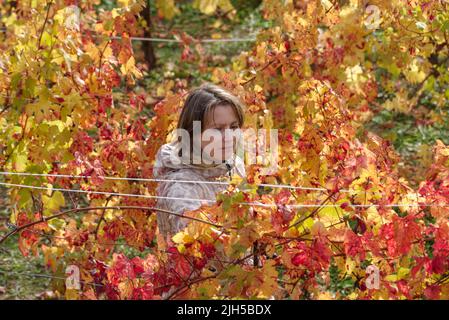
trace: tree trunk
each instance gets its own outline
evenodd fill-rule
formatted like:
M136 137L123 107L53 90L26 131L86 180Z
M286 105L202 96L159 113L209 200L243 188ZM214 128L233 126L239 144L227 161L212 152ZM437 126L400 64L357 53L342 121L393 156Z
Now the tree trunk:
M151 69L155 67L156 65L156 57L154 52L153 43L150 41L143 41L142 44L142 48L144 52L146 62L148 63L148 68ZM150 0L147 1L147 6L143 9L142 14L143 12L143 16L147 23L147 27L144 32L144 36L145 38L149 38L151 37L151 33L152 25L151 19Z

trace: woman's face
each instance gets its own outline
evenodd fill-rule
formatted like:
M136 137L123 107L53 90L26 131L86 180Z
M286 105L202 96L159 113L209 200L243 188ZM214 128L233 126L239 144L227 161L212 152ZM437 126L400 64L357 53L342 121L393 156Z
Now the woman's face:
M234 153L238 137L239 122L233 107L227 104L228 105L219 105L206 115L204 126L201 138L201 147L203 158L210 161L211 160L216 163L220 163L232 157Z

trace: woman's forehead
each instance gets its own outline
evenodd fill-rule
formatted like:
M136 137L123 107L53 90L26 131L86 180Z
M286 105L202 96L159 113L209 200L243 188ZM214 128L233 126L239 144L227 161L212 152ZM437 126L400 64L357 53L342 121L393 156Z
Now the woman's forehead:
M223 125L230 124L234 122L238 121L237 115L235 111L233 106L229 104L225 104L221 105L218 105L213 108L213 110L206 115L206 123L214 124L219 125Z

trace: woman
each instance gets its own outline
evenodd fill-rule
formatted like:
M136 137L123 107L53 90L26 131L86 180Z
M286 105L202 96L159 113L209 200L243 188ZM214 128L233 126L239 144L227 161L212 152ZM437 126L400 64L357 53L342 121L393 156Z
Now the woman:
M232 135L243 126L244 119L243 106L237 97L220 87L212 84L204 84L190 92L184 104L178 123L178 138L171 143L163 145L157 153L154 174L157 179L170 180L160 182L157 191L158 196L178 199L158 199L158 208L181 214L198 208L205 203L201 201L206 199L209 203L215 201L217 193L226 189L226 184L209 184L203 182L220 181L236 174L242 177L246 176L242 159L236 155L237 135ZM172 236L185 228L189 220L181 217L159 212L157 217L159 231L166 243L170 243ZM187 183L176 180L190 181Z

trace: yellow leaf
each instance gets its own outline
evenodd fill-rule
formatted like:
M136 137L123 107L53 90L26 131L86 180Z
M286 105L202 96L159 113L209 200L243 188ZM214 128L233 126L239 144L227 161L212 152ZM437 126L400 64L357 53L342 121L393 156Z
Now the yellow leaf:
M334 298L331 294L330 292L326 291L322 292L321 292L316 296L317 300L334 300Z
M67 289L65 292L65 298L68 300L79 300L79 294L78 290L74 289Z
M408 274L410 273L410 269L408 268L401 267L401 269L400 267L397 273L397 277L399 281L400 280L406 278L407 278Z
M348 294L348 299L353 300L357 299L357 297L358 297L356 292L352 292L349 296Z
M65 200L63 194L59 191L55 191L51 197L46 195L42 195L42 201L44 205L44 209L49 211L52 212L57 211L61 208L60 207L65 205Z
M189 234L185 232L180 232L178 233L172 237L172 239L175 243L180 244L186 244L194 242L195 239Z
M258 287L258 298L267 299L271 297L276 291L278 287L277 280L279 276L275 266L276 262L273 260L267 260L259 274L263 275L263 279L262 283Z
M182 254L185 253L186 249L184 245L185 244L179 244L177 247L178 251Z
M219 0L195 0L193 5L194 7L199 9L202 13L210 15L210 14L214 13L218 5Z
M158 14L164 18L170 20L176 15L179 13L179 9L176 6L174 0L157 0L156 3L156 7L158 10Z
M136 68L135 63L135 59L132 55L125 64L121 65L120 71L121 69L122 74L126 75L130 74L136 76L134 77L139 77L143 74Z
M121 8L122 7L128 7L130 4L130 0L118 0L118 2Z
M254 87L254 91L258 93L263 91L263 89L260 85L256 84Z
M380 215L377 210L376 207L372 206L366 210L367 218L367 220L373 224L373 231L376 235L382 224L382 220Z
M367 79L364 71L361 67L360 64L358 64L350 68L349 66L345 69L346 79L347 83L355 90L359 92L363 91L362 90L362 85Z
M392 274L394 275L388 275L383 279L389 282L394 282L398 280L398 278L396 274Z
M114 18L114 19L119 16L120 16L120 10L118 8L114 8L113 10L112 8L111 15L112 13L112 18Z
M237 185L241 184L243 180L241 176L237 175L234 175L232 178L232 179L230 183L236 185Z
M314 219L310 218L308 218L300 224L298 226L298 228L297 228L300 233L306 232L311 229L315 222ZM294 220L293 223L295 223Z
M25 154L14 154L12 160L13 158L12 164L13 162L14 171L19 172L23 172L26 170L28 162L27 155Z
M125 299L131 296L133 290L133 286L132 281L127 280L129 281L125 281L118 284L118 288L122 299Z
M318 214L320 218L321 221L327 224L332 224L338 222L344 215L343 211L340 207L336 206L332 207L324 207L320 209Z
M228 0L195 0L193 4L194 8L198 9L203 13L208 15L212 14L216 11L218 7L222 9L223 11L227 12L233 9L233 7L230 1Z
M426 72L422 70L423 69L419 67L423 64L416 59L413 59L412 61L403 72L407 80L411 83L418 83L422 82L425 78L426 76Z
M351 259L352 258L348 256L346 259L345 268L346 273L351 274L355 268L357 266L355 261Z

